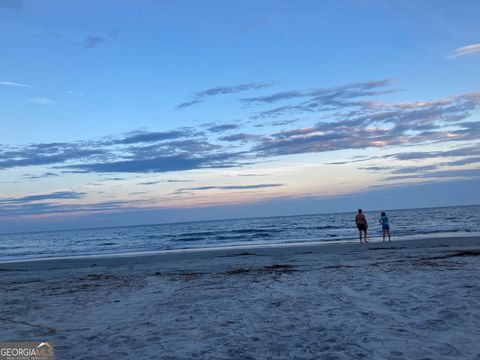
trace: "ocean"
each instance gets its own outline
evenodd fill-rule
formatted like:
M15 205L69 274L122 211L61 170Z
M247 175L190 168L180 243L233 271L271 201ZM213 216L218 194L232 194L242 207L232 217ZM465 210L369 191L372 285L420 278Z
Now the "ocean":
M32 233L0 234L0 261L62 257L100 255L211 247L228 247L257 244L295 243L310 242L330 243L335 242L358 242L358 233L354 222L355 212L345 213L272 217L150 225L88 229L38 232ZM391 228L392 240L437 236L467 236L480 235L480 206L452 207L397 210L387 211ZM365 214L369 223L369 236L371 241L381 241L381 227L378 222L380 211L367 212Z

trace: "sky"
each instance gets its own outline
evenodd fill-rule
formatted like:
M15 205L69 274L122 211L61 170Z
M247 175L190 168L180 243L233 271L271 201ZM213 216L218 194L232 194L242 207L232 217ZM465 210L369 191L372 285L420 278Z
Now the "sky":
M281 0L203 1L105 0L0 0L0 223L0 232L7 232L160 223L262 216L370 210L480 204L480 1L431 1L345 0L333 1Z

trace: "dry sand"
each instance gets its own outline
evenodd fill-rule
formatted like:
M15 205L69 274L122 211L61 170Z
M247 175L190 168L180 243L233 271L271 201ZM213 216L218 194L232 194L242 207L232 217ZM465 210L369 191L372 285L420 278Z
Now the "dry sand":
M410 359L480 359L480 237L399 241L388 243L320 245L316 244L188 251L124 256L30 261L0 264L1 307L0 312L1 340L48 340L55 344L57 359Z

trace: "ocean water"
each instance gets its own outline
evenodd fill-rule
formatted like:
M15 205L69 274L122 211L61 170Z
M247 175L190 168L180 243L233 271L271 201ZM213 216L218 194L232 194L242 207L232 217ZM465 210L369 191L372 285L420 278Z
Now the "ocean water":
M307 242L358 242L358 234L354 220L356 212L346 213L289 216L167 224L91 229L55 231L32 233L0 234L0 261L55 257L99 255L210 247L226 247L255 244L296 243ZM480 206L467 206L419 209L399 210L388 211L393 240L434 236L464 236L480 234ZM381 227L378 221L381 212L366 212L365 214L369 223L369 236L371 241L381 241Z

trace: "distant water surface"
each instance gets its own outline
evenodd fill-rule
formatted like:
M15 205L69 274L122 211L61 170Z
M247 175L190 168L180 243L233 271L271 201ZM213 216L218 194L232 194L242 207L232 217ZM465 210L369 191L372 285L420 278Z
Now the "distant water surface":
M245 219L166 224L108 228L9 234L0 234L0 261L37 258L75 256L98 255L178 249L235 246L242 245L305 242L346 242L357 241L358 234L354 221L355 212L350 213L309 215ZM480 206L468 206L464 207L452 207L388 211L393 239L406 239L414 237L443 236L460 236L480 234ZM378 222L379 212L365 212L369 225L369 234L372 241L379 241L381 234L381 228Z

